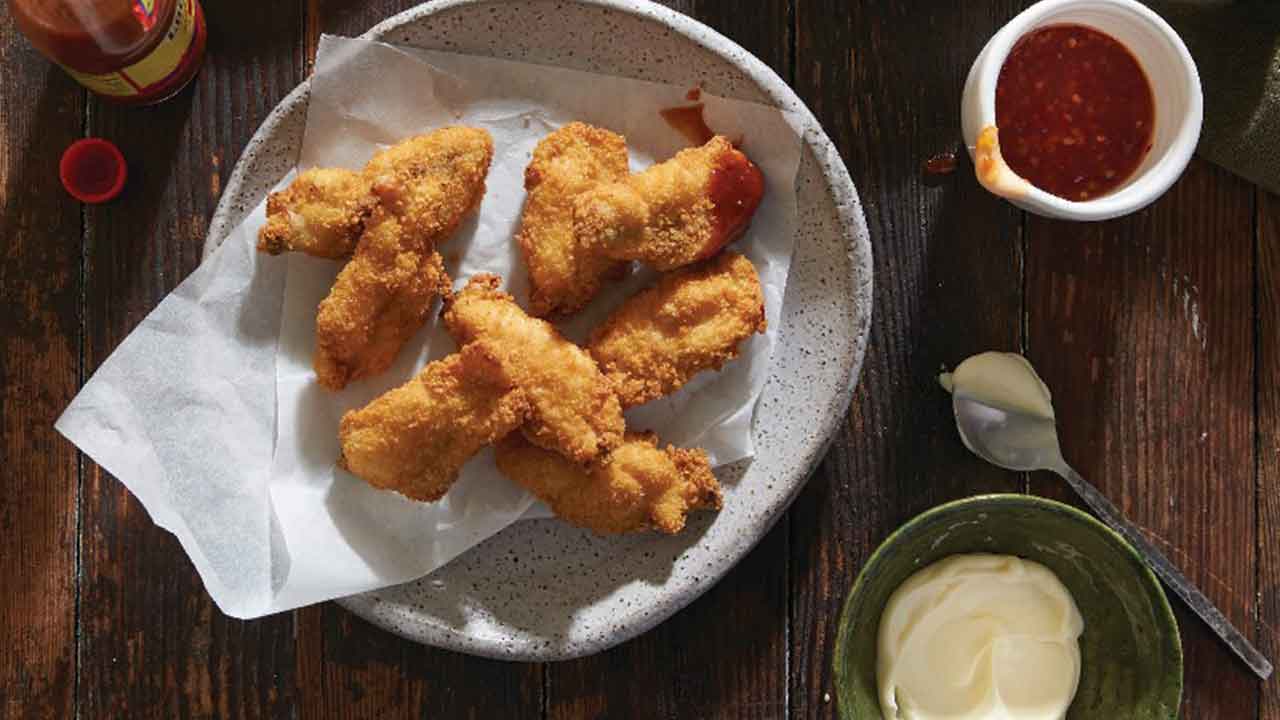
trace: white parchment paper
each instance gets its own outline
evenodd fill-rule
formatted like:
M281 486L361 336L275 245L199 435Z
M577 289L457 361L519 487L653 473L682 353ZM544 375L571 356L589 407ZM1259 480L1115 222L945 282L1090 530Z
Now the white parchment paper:
M470 462L451 491L438 503L418 503L371 487L334 467L340 415L411 378L425 363L457 349L435 318L406 346L390 371L333 394L316 386L311 365L316 309L340 268L338 263L301 256L270 258L253 251L265 210L261 204L200 267L158 306L101 366L59 420L56 428L134 492L156 523L177 534L218 606L235 617L254 617L411 580L435 569L523 516L543 515L540 504L497 472L489 449ZM688 142L659 119L658 110L685 103L685 88L523 63L395 47L374 42L324 36L318 53L300 165L360 167L380 147L448 123L482 126L493 135L496 151L480 213L440 248L456 287L477 272L498 272L520 302L527 300L527 277L513 238L523 201L523 171L537 142L554 128L577 118L625 134L634 170L669 157ZM767 374L794 243L796 177L801 141L785 114L773 108L704 95L706 122L718 132L735 137L766 175L766 195L749 231L735 248L753 260L764 284L769 332L745 343L743 356L717 373L703 374L675 395L627 412L628 428L656 430L665 442L706 448L717 466L752 456L751 417ZM578 341L614 307L654 278L639 270L607 290L561 330Z

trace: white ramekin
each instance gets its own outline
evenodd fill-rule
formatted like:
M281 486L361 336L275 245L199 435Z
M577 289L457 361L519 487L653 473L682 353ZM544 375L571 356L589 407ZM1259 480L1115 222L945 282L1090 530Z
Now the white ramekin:
M1000 187L984 181L985 186L1021 208L1043 216L1080 221L1097 221L1128 214L1147 206L1165 192L1182 173L1197 145L1202 123L1203 100L1197 68L1181 38L1160 16L1134 0L1043 0L1015 17L990 39L973 64L965 85L961 106L963 136L972 157L982 128L995 125L995 92L999 73L1012 47L1023 36L1041 27L1057 24L1078 24L1092 27L1116 38L1134 54L1151 82L1155 103L1155 125L1152 149L1130 179L1116 191L1092 200L1076 202L1057 197L1033 186L1007 171L1017 182Z

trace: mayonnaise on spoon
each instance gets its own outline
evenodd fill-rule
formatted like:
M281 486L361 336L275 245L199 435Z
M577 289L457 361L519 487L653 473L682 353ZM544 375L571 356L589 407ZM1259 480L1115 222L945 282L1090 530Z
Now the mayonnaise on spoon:
M949 393L966 395L988 406L1054 420L1051 393L1027 360L1019 354L998 352L985 352L970 357L964 361L951 373L944 373L939 376L940 383Z
M940 383L953 394L952 404L959 433L965 445L978 456L998 466L1015 471L1047 470L1059 474L1100 518L1134 547L1158 576L1199 615L1260 678L1267 679L1273 671L1271 663L1136 525L1127 520L1114 504L1066 463L1061 453L1050 392L1026 360L1015 354L988 352L966 359L953 373L941 375Z

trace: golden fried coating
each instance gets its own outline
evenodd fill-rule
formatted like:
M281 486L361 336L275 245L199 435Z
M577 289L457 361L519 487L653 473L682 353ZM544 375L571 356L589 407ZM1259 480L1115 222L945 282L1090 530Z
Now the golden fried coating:
M330 390L341 390L351 381L378 374L390 367L404 343L424 324L434 299L450 291L451 283L438 252L429 249L425 252L399 252L397 248L402 229L397 218L379 206L361 243L367 249L361 258L352 261L340 272L329 295L319 306L316 333L317 345L313 360L318 383Z
M652 287L630 298L593 332L588 349L613 384L625 409L674 392L702 370L717 369L738 355L739 344L754 333L765 331L764 296L755 267L748 258L728 251L707 262L665 275Z
M618 399L610 383L587 352L565 338L548 322L527 316L510 295L499 290L500 278L486 273L473 277L464 289L445 300L444 324L456 342L464 344L480 339L489 340L509 374L528 394L532 408L531 417L521 430L537 445L557 451L579 463L586 463L607 452L622 440L624 423Z
M454 354L427 365L413 380L380 396L364 408L346 413L340 424L341 455L337 464L375 487L393 490L415 500L432 501L444 495L457 477L462 466L483 447L508 434L524 421L530 409L524 392L515 387L490 348L483 343L471 343Z
M574 233L580 245L619 260L639 260L663 272L710 257L745 231L763 195L763 177L757 167L724 136L716 136L701 147L682 150L671 159L618 182L600 185L577 196L574 207Z
M574 237L572 215L573 199L584 191L601 183L620 180L628 175L628 162L625 139L615 133L575 121L554 131L538 143L525 173L524 189L528 192L517 237L525 259L530 279L530 313L539 317L576 312L589 302L599 289L601 280L622 270L626 264L582 248Z
M267 222L259 231L258 249L269 254L297 251L324 258L341 259L351 255L364 228L364 223L378 202L372 194L369 181L363 173L342 168L316 168L302 172L286 189L270 194L267 203Z
M496 445L496 458L499 469L511 479L547 503L558 516L568 522L601 534L625 533L653 529L670 535L683 530L688 512L702 508L720 509L722 502L720 485L711 471L705 451L697 449L658 448L656 437L650 433L627 433L625 441L591 469L585 469L550 451L534 446L518 433L512 433Z
M340 272L327 298L320 305L317 317L315 367L319 383L336 391L353 380L383 372L391 364L404 342L423 325L434 297L446 293L451 284L434 246L453 232L467 214L479 205L494 147L488 132L478 129L453 126L408 140L375 155L366 168L379 203L368 220L351 262Z
M399 216L404 218L406 230L429 242L438 242L454 232L464 217L478 207L485 189L485 181L494 151L493 139L485 129L459 126L444 128L397 143L375 154L366 165L364 172L370 179L375 193L383 203L394 206Z

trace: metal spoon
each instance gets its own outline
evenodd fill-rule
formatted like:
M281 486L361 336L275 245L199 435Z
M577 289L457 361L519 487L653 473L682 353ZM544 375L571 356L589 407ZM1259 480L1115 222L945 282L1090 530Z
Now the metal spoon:
M1133 525L1125 519L1117 508L1093 486L1068 465L1062 457L1054 420L986 404L958 389L953 395L953 408L959 432L964 443L975 454L993 464L1014 471L1048 470L1061 476L1101 519L1130 543L1146 561L1150 568L1264 681L1272 674L1273 666L1189 580Z

